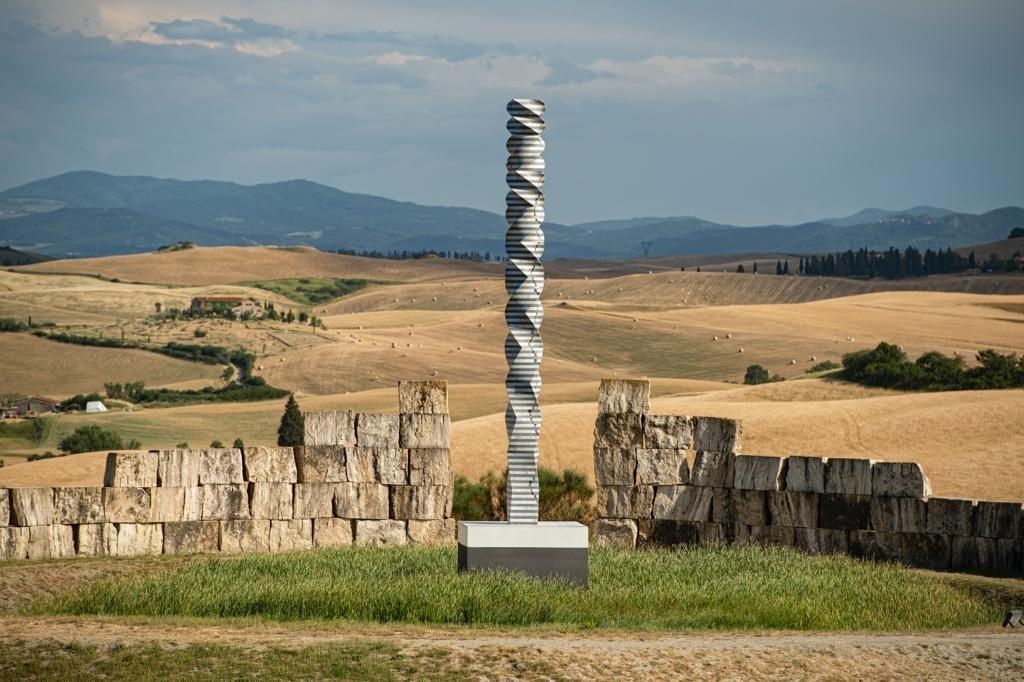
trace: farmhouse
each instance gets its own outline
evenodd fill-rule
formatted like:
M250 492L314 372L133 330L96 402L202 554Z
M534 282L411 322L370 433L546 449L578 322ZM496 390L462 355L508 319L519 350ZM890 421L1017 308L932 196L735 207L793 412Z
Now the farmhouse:
M57 412L60 408L60 402L46 397L36 396L15 401L10 406L3 409L4 417L19 417L34 414L40 414Z
M202 296L193 298L190 307L192 312L196 314L214 314L223 315L229 311L238 317L248 314L254 316L261 315L263 311L262 306L250 298L242 296L218 295Z

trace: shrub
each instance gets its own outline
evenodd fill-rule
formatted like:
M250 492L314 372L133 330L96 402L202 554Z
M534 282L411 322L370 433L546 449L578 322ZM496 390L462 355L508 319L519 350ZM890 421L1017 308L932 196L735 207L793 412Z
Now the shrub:
M771 377L768 371L763 366L755 364L747 367L744 379L744 384L754 385L771 382Z
M552 470L541 467L537 470L540 491L539 510L540 520L554 520L577 521L588 525L594 519L595 511L591 503L595 491L588 484L583 474L569 469L564 470L561 475ZM506 520L506 502L507 470L500 477L489 471L475 483L463 476L457 477L454 483L453 516L461 520Z
M904 352L894 345L882 342L874 350L860 350L843 356L843 378L860 384L906 390L930 390L1000 389L1005 388L1024 387L1024 359L1015 353L1001 354L991 349L979 351L976 356L979 366L966 369L963 359L957 356L949 357L935 351L925 353L913 362L908 361Z
M0 318L0 332L19 332L27 330L27 326L21 322L13 318Z
M278 430L278 439L277 444L280 446L300 446L304 444L304 417L294 397L294 394L290 394L285 407Z
M133 439L126 444L118 433L105 429L96 424L90 424L77 427L73 433L67 436L59 442L58 446L61 451L71 454L96 451L109 450L136 449L141 445L138 441Z
M833 361L827 360L816 364L810 368L810 372L821 372L839 369L843 366Z

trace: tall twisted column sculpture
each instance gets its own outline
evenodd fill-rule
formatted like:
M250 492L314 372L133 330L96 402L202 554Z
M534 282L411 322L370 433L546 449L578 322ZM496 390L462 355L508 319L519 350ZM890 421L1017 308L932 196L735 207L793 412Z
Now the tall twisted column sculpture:
M506 126L510 135L508 142L506 216L508 226L505 242L508 259L505 270L505 284L509 297L505 312L508 334L505 343L505 354L509 369L506 380L508 402L505 417L509 443L508 452L507 514L510 523L537 523L539 495L537 475L538 445L541 423L539 396L541 385L540 369L543 347L540 331L543 309L540 299L544 284L544 274L541 261L544 245L544 235L540 226L544 218L544 161L541 155L545 147L541 134L544 129L544 103L537 99L514 99L506 105L510 117Z

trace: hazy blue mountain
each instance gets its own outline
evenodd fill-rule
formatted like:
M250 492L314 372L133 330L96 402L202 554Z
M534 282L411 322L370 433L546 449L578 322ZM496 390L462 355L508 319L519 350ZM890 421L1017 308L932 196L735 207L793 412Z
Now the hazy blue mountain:
M848 217L823 219L817 222L824 223L841 227L846 227L877 222L900 215L909 215L919 217L931 217L940 218L956 212L944 208L928 206L917 206L912 208L900 211L893 211L875 208L866 208Z

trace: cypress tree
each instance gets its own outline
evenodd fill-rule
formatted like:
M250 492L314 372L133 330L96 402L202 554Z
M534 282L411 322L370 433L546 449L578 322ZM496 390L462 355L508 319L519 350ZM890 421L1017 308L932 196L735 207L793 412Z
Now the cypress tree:
M300 446L304 444L304 417L294 397L294 394L291 394L286 404L278 430L278 439L277 444L280 446Z

